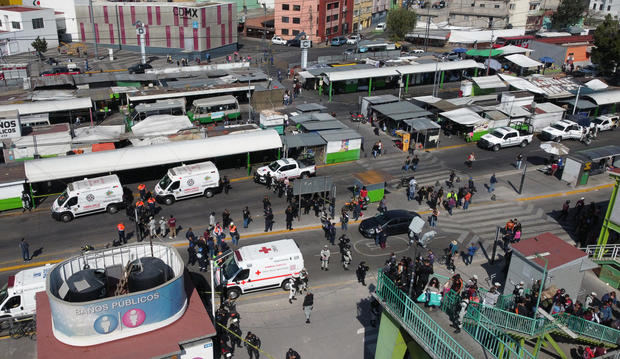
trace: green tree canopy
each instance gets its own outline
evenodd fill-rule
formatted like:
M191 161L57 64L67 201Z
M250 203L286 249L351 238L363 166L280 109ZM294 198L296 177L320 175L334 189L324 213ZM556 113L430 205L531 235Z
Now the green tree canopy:
M38 35L37 37L31 44L31 45L37 53L38 53L40 57L43 53L47 51L47 42L44 37L42 40Z
M578 23L583 16L585 11L587 10L587 3L582 0L561 0L557 10L552 17L552 25L554 29L564 29L567 27Z
M416 13L407 9L403 8L399 8L388 11L386 26L393 40L403 40L406 34L412 31L415 27L417 19Z
M608 76L613 74L615 70L617 78L617 68L620 64L620 25L618 20L614 19L608 14L603 22L596 29L594 33L594 44L595 46L592 51L592 62L597 65L603 74Z

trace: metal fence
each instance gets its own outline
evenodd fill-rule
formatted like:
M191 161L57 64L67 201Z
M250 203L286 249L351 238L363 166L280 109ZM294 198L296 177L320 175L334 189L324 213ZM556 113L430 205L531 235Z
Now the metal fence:
M419 343L438 358L453 359L473 359L473 356L465 349L421 308L409 297L394 284L386 275L379 271L378 275L376 295L383 301L385 306L401 320L405 325L409 332L413 334Z

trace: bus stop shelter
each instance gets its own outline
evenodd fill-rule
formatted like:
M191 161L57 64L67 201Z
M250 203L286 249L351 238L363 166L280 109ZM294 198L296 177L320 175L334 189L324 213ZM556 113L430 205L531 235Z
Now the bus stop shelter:
M420 149L437 148L439 143L439 139L441 127L440 125L426 117L410 119L404 121L408 132L412 134L412 137L415 141L415 148Z
M567 157L565 166L563 170L561 179L574 186L586 185L590 176L604 173L607 169L620 167L620 145L608 145L596 148L590 148L585 150L577 151Z
M285 157L288 158L296 158L303 154L310 155L315 158L315 161L319 159L323 160L325 149L327 143L316 131L311 133L289 134L282 136L281 137L284 149Z
M369 171L354 173L353 176L355 180L355 184L359 189L366 187L368 194L369 202L377 202L383 199L385 194L385 186L386 182L392 179L392 176L386 173L380 171L374 170L369 170Z
M336 186L333 182L332 178L328 176L317 176L310 178L299 178L293 182L293 195L298 196L299 212L298 220L300 220L301 214L302 196L311 196L318 195L323 203L324 204L330 201L335 201L336 193Z

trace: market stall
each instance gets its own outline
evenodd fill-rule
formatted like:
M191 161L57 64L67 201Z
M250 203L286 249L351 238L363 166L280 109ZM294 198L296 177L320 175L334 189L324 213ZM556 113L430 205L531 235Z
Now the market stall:
M309 133L289 134L281 136L284 149L285 158L297 158L301 156L306 157L314 157L316 163L323 162L325 153L326 144L327 142L316 132Z
M404 121L407 132L411 133L412 143L410 145L417 149L422 149L435 148L438 146L441 126L435 122L425 117L422 118L410 119Z
M326 148L325 163L328 164L335 163L358 160L360 155L363 137L359 133L352 129L339 129L333 130L319 131L318 133L327 143Z
M392 176L386 173L380 171L372 170L356 173L352 174L355 179L355 185L359 188L367 187L368 193L369 202L377 202L381 201L384 197L385 185L386 182L392 179Z
M577 151L567 157L561 179L574 186L586 185L590 176L603 173L610 168L616 168L620 167L620 145L610 145L606 146Z
M361 110L360 112L363 116L370 117L371 113L370 114L370 109L374 106L390 103L398 102L399 100L397 96L391 95L381 95L379 96L370 96L362 98L361 106Z
M466 141L478 141L483 135L488 133L494 126L495 121L483 118L479 114L468 108L459 108L454 110L440 113L440 116L448 120L450 122L442 127L451 133L454 133L460 135L466 135Z

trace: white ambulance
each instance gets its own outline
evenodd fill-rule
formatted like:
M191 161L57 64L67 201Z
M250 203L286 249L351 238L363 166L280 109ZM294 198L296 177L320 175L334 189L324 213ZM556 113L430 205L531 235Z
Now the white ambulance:
M266 243L246 246L232 252L229 256L222 258L222 262L216 270L215 276L216 286L224 289L228 298L233 299L239 298L240 294L279 287L289 291L291 277L297 276L304 267L304 262L302 254L296 242L292 239L285 239Z
M205 162L171 168L155 187L155 197L158 201L167 205L173 204L176 200L203 195L208 198L212 197L215 193L221 191L220 178L219 171L211 161Z
M8 278L8 283L4 285L0 291L0 318L20 318L34 315L36 311L35 293L45 291L47 274L52 268L52 264L47 265L40 267L23 270Z
M123 188L117 175L110 175L90 179L86 178L83 180L70 183L67 188L53 203L51 209L53 218L67 223L77 217L99 212L106 211L111 214L118 212L123 206Z

